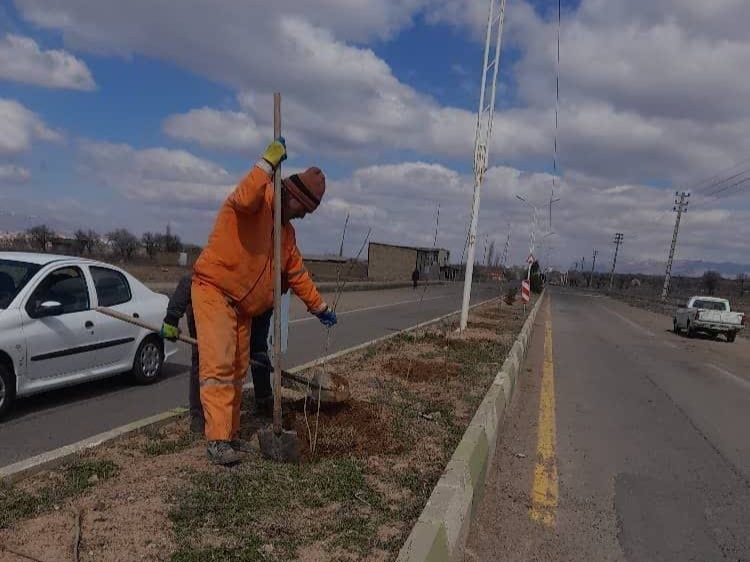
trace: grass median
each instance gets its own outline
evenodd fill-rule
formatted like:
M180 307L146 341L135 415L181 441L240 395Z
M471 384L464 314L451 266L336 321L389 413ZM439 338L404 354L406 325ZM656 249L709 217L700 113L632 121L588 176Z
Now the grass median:
M66 559L75 533L73 513L82 513L80 560L256 561L293 560L307 561L394 560L475 411L523 325L522 306L510 306L497 300L472 310L467 331L458 336L455 318L336 359L321 368L348 377L353 392L350 404L318 412L303 401L303 392L285 391L285 425L296 430L304 449L301 465L279 465L263 458L258 451L248 454L241 465L227 471L207 464L204 440L189 435L185 419L100 448L66 468L32 477L13 487L0 488L0 544L42 561ZM257 444L258 420L243 412L241 436ZM57 493L42 492L51 482L69 482Z

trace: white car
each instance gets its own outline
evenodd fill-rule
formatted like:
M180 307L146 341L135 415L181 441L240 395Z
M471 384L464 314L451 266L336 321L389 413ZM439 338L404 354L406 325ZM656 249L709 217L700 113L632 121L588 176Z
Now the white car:
M152 291L127 272L111 265L83 258L37 253L0 252L0 416L6 412L15 398L130 371L137 383L150 384L159 378L164 361L178 351L174 343L164 341L158 334L97 312L94 308L101 306L138 318L152 325L161 326L169 298Z

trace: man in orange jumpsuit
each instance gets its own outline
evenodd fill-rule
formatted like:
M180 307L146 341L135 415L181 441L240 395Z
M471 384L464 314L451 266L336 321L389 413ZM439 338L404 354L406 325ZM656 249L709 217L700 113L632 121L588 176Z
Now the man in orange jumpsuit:
M238 439L242 386L248 369L251 319L272 307L274 298L273 209L273 174L280 163L287 158L284 137L280 137L269 145L261 159L233 190L221 207L207 245L195 263L192 287L192 300L199 342L199 362L200 394L205 416L205 435L208 442L207 454L212 463L224 465L233 464L240 460L239 452L249 452L249 444ZM289 221L303 217L317 208L325 191L325 177L320 169L313 167L282 180L282 271L289 286L327 328L337 323L336 315L326 305L306 270L296 243L295 231Z

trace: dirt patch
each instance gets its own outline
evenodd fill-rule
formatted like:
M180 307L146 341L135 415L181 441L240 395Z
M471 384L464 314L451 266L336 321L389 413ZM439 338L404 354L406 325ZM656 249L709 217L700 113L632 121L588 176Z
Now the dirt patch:
M385 365L389 374L408 381L419 382L424 382L428 381L437 382L458 373L459 365L452 363L443 364L415 359L411 359L402 357L389 358Z
M69 560L76 516L82 512L81 561L114 562L136 560L186 562L209 560L248 561L375 561L394 560L523 322L519 308L493 304L474 309L468 330L458 338L454 337L455 319L430 329L406 334L325 364L326 372L345 375L353 395L350 404L332 409L309 407L305 423L303 393L284 389L284 424L298 433L305 461L300 465L278 465L261 457L255 433L270 424L269 418L257 418L248 413L252 400L244 397L240 435L257 447L236 467L227 471L207 464L204 440L189 435L186 418L96 450L77 465L33 477L12 488L0 488L0 543L43 561ZM313 456L311 434L316 445Z
M305 418L305 400L299 400L292 405L293 416L288 417L287 428L296 430L302 445L302 454L305 462L311 462L317 459L348 455L360 457L397 454L403 450L403 444L397 441L390 432L384 430L392 421L387 408L363 401L353 400L346 404L321 409L318 417L317 405L307 401L307 422ZM315 449L313 454L311 441L313 441Z

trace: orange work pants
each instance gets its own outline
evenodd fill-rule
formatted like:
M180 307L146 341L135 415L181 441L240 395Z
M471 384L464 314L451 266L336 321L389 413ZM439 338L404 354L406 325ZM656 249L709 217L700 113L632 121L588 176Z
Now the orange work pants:
M242 395L242 387L249 365L251 318L246 316L232 306L224 295L213 286L194 280L191 289L192 303L198 337L200 396L205 418L205 435L207 440L231 440L238 436L240 424L240 407Z

